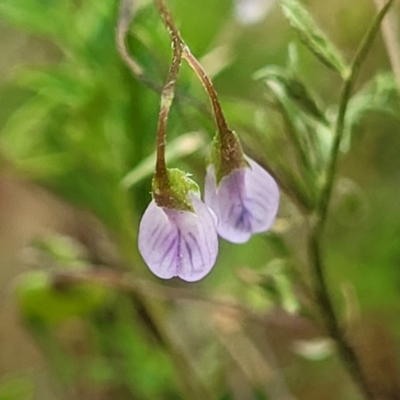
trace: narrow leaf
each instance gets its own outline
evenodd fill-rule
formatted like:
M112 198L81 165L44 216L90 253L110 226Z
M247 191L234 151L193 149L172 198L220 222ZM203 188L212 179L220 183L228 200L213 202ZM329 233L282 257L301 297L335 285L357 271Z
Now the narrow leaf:
M257 72L255 76L256 79L262 79L266 81L274 81L282 87L287 97L293 101L300 109L323 124L328 125L328 122L322 110L320 109L306 85L298 78L278 67L267 67Z
M282 9L286 17L289 21L293 29L297 32L300 39L322 62L330 68L338 72L344 79L348 74L348 67L337 49L317 25L309 13L298 0L282 0Z
M0 0L0 15L12 23L21 28L28 30L33 33L52 37L54 39L61 40L63 43L68 36L68 18L70 6L67 2L63 2L52 0L48 1L28 0Z
M35 96L28 101L16 110L9 119L1 131L1 145L9 158L14 159L19 159L31 155L32 151L35 147L40 147L44 139L43 133L48 122L48 117L54 108L54 104L43 99L39 96Z
M166 149L166 156L169 162L176 159L184 157L201 148L205 143L204 136L197 132L188 133L179 137L171 142ZM156 155L154 153L145 159L124 177L121 183L121 187L127 188L132 187L146 177L151 175L154 171Z
M395 118L398 118L399 106L399 102L397 98L397 87L393 73L383 73L376 76L351 98L348 104L346 119L347 123L345 129L344 136L341 145L341 152L347 152L351 149L352 141L352 135L354 132L354 126L360 122L366 113L373 111L384 113L390 115Z

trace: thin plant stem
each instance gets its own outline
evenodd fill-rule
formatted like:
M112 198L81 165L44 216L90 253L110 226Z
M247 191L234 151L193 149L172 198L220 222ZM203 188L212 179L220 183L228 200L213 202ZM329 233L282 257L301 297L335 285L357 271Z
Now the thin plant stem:
M283 104L277 100L276 107L283 119L285 126L285 131L289 140L294 143L295 155L300 165L302 174L305 178L305 180L309 188L311 188L310 192L311 194L307 196L308 198L307 203L309 204L308 211L313 210L315 207L317 199L317 188L315 183L317 175L311 163L309 154L311 153L309 144L304 143L297 133L297 129L295 126L294 122L290 116L289 112Z
M381 25L383 19L394 0L389 0L377 15L365 36L352 62L349 73L345 78L340 100L334 139L330 161L327 171L325 184L322 188L321 194L316 212L317 217L309 238L309 250L313 273L316 297L329 334L336 342L339 353L346 367L366 399L371 400L375 399L375 391L366 377L359 359L352 346L347 339L335 312L326 281L325 268L323 261L321 239L323 235L327 219L332 192L336 175L339 154L345 128L345 121L348 105L355 81L361 66Z
M329 294L328 288L324 271L325 270L322 259L320 240L320 234L313 232L309 241L309 250L313 268L314 285L317 304L319 305L324 322L328 333L335 342L341 358L344 362L344 364L363 394L366 399L371 400L375 399L373 392L364 374L361 363L351 344L349 343L336 315L331 298Z
M352 90L360 68L367 55L373 41L379 31L382 20L388 11L394 0L389 0L377 15L367 32L357 52L351 65L349 74L345 80L340 100L333 145L325 183L320 200L318 212L321 226L325 224L336 173L339 153L345 129L345 118Z
M194 71L204 86L207 92L212 105L215 121L221 136L226 134L229 129L221 106L219 102L217 93L213 85L211 80L198 60L193 55L181 36L165 3L164 0L154 0L158 10L163 20L163 21L169 32L174 46L179 46L181 50L183 58L187 61L189 65Z
M82 283L89 283L116 290L122 292L139 294L150 298L166 300L174 302L180 302L185 301L202 304L206 306L228 312L234 312L238 313L242 316L257 322L264 321L264 314L258 314L253 310L240 303L229 300L223 300L211 297L200 292L188 288L168 286L137 277L130 273L122 272L110 267L101 267L97 266L92 269L83 271L59 271L52 274L52 283L55 289L62 289Z
M241 144L236 135L228 126L215 89L210 78L200 63L193 55L181 36L167 8L164 0L154 0L159 12L162 17L165 24L170 33L173 43L180 46L182 52L182 56L187 62L203 85L207 93L211 103L220 141L220 160L221 162L220 171L222 175L226 175L235 169L240 168L246 165Z
M314 169L312 168L312 164L310 160L310 155L311 151L308 145L304 143L303 137L299 137L293 120L292 120L288 111L282 103L278 103L278 107L280 114L283 118L286 128L286 132L289 140L293 142L297 157L304 173L308 175L311 173L315 173Z
M150 89L157 93L162 93L163 85L155 81L145 73L143 68L130 54L127 45L126 40L130 24L134 16L136 3L135 0L121 0L119 14L116 29L116 43L118 52L122 60L136 78L137 79ZM175 95L180 100L190 105L200 113L209 117L210 114L207 109L206 105L194 98L184 93L177 92Z
M365 398L370 400L374 399L374 392L366 378L357 355L348 341L336 315L329 293L326 281L322 252L321 240L326 222L333 188L337 170L338 159L345 128L345 119L349 101L360 67L365 58L378 31L385 15L392 4L394 0L389 0L378 14L368 31L357 52L348 73L344 77L344 83L340 100L333 145L325 181L321 189L318 205L316 209L316 220L311 232L309 240L309 249L313 272L316 295L329 335L335 340L340 355L354 380L358 385ZM156 176L166 181L165 144L166 126L171 105L173 99L176 80L182 57L186 60L201 81L210 99L222 146L236 140L234 134L229 128L225 118L214 87L202 66L190 51L189 47L184 43L166 6L164 0L154 0L156 6L171 37L174 51L173 58L166 82L163 88L158 126ZM122 29L126 25L122 24Z
M177 40L173 40L173 57L164 86L161 88L146 77L140 65L130 57L126 45L125 40L129 25L133 15L134 4L134 0L122 0L117 28L117 47L122 59L127 65L135 76L149 87L161 93L161 100L157 132L156 168L155 175L157 182L157 187L163 191L168 192L168 178L165 157L166 128L170 109L174 98L176 81L178 76L182 57L182 50ZM170 333L160 317L150 302L146 293L139 293L137 300L141 303L151 319L153 324L157 327L158 333L162 336L166 349L178 372L178 376L182 389L188 397L198 400L207 398L207 399L215 400L215 395L210 391L201 378L184 351L175 344Z
M206 72L198 60L194 57L189 48L185 43L183 49L183 58L188 62L189 66L193 69L203 85L208 94L212 107L217 127L222 138L226 133L229 129L221 106L218 97L217 93L210 78L208 76Z
M177 30L170 27L170 15L166 12L161 13L163 9L162 1L156 0L155 3L160 12L163 19L164 24L168 27L172 42L173 52L173 57L161 95L161 101L157 131L157 153L155 177L158 182L166 185L168 181L165 157L166 135L166 130L168 118L175 92L176 81L179 73L182 57L182 49L179 38L179 33Z
M313 259L315 282L318 303L319 303L325 317L326 326L332 338L336 341L343 359L352 376L359 385L367 400L372 400L373 396L365 379L357 356L350 345L347 341L340 327L329 296L323 270L319 240L320 235L312 235L310 243L310 251ZM174 46L180 46L183 57L194 71L202 83L209 96L213 110L222 145L227 145L234 135L228 126L212 82L201 65L191 52L189 48L182 39L169 13L163 0L154 0L163 19L165 24L170 32ZM354 79L362 60L361 56L365 56L366 52L361 45L361 50L356 57L353 66L352 73L346 83L339 113L337 132L332 161L329 170L330 184L325 187L324 193L329 197L335 171L337 156L335 152L338 151L343 133L344 123L344 118ZM324 217L328 206L328 201L322 201L322 209ZM319 218L319 223L315 232L319 232L324 225L320 222L324 220Z
M175 86L181 64L182 54L182 48L177 37L177 32L170 30L173 47L173 57L165 83L161 91L161 100L157 131L157 149L155 177L158 183L159 189L162 191L168 188L168 183L167 170L165 158L166 134L166 130L168 118L175 92ZM125 40L130 22L133 16L135 4L133 0L122 0L121 2L118 22L117 27L117 44L120 55L136 77L149 85L149 81L145 76L143 70L139 64L129 56ZM169 28L168 21L170 17L166 12L162 14L164 21ZM157 7L161 7L163 3L156 1Z
M127 48L126 39L130 24L134 14L136 4L134 0L121 0L119 14L116 29L116 39L117 49L122 59L131 71L133 75L151 89L157 92L162 92L162 86L152 81L145 73L143 69L136 60L131 57Z

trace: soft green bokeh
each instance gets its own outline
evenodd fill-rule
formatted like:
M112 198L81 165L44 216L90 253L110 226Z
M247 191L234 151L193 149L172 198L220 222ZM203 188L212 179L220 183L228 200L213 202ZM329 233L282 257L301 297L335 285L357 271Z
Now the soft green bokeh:
M22 321L45 360L50 378L33 376L28 368L0 380L0 400L49 399L270 399L288 398L290 392L296 399L360 399L319 323L313 297L306 240L331 152L341 87L359 43L376 13L368 2L307 2L308 13L295 0L282 0L283 10L276 3L261 21L253 25L242 25L234 18L234 0L167 1L183 36L194 53L210 71L229 123L241 139L246 152L275 174L283 192L280 213L272 232L256 236L243 246L222 242L215 270L201 282L187 285L177 280L163 282L153 277L139 255L136 240L140 216L150 200L152 172L160 95L136 79L118 55L115 39L119 2L107 0L0 0L0 167L20 180L33 182L83 213L78 225L84 230L90 223L84 214L96 221L88 238L42 234L31 243L30 268L14 282L9 282ZM362 354L368 371L381 356L387 369L377 377L388 392L399 390L398 372L400 333L399 307L400 225L400 145L398 92L381 36L373 41L350 100L326 233L323 239L327 281L340 317ZM205 93L187 66L183 66L168 126L167 166L187 171L202 187L206 159L215 130ZM155 84L163 84L171 57L170 39L151 1L142 0L127 37L128 49ZM60 287L54 277L61 272L84 274ZM365 350L359 330L369 334ZM50 379L52 390L42 389Z

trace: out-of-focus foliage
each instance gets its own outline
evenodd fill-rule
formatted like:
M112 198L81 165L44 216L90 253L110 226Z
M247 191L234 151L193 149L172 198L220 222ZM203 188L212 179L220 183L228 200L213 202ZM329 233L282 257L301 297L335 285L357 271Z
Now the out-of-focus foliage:
M283 0L282 3L283 7L283 11L293 27L298 33L300 38L307 47L323 62L329 67L335 70L344 77L348 72L348 68L345 63L338 50L334 47L332 43L324 34L316 24L305 8L299 2L290 0Z
M96 243L96 234L85 242L59 235L43 236L33 241L29 250L31 271L22 274L13 286L21 317L48 362L48 368L56 382L53 393L40 398L42 381L23 370L24 376L7 376L0 380L0 400L51 399L280 399L356 399L360 398L339 362L331 344L316 321L306 244L309 217L315 210L331 152L342 78L347 76L353 53L376 12L368 3L338 1L331 4L309 2L307 9L295 0L282 0L283 13L276 3L256 25L241 25L234 15L238 0L167 1L185 40L212 75L228 120L239 135L247 152L276 176L284 194L280 214L273 230L238 247L222 241L219 258L213 273L199 284L185 285L178 281L160 282L153 278L138 254L136 229L145 205L149 202L159 100L159 94L136 80L118 54L115 38L119 2L106 0L0 0L1 31L13 33L0 43L0 52L12 51L14 35L37 45L26 46L17 66L0 59L0 126L0 161L22 178L37 183L68 203L97 217L107 232L106 245ZM400 323L397 318L399 301L400 213L398 208L400 168L399 110L397 88L379 36L372 46L348 106L339 173L331 204L326 244L328 282L340 313L357 343L368 371L371 375L381 346L389 370L379 378L388 391L398 388L398 348L400 341ZM184 65L178 84L178 90L169 124L167 162L193 174L202 183L207 149L215 130L202 87ZM171 59L169 38L151 1L140 1L127 39L129 50L155 84L162 85ZM358 333L364 330L373 333L363 342ZM374 344L374 337L393 338ZM82 229L93 223L82 217ZM43 56L35 58L37 48L43 49Z
M32 383L27 379L23 377L8 377L1 380L0 387L0 399L5 400L28 400L33 398L34 388Z

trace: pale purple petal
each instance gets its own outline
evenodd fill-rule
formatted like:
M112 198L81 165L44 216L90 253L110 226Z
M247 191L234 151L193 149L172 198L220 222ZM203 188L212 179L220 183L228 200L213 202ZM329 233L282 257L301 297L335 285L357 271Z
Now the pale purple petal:
M142 256L151 271L157 276L164 279L169 279L176 276L188 282L200 280L210 272L215 263L218 251L218 239L215 220L208 208L196 195L192 194L191 199L195 213L158 207L154 200L150 203L141 220L139 231L139 249Z
M266 171L250 158L246 157L250 167L247 167L235 170L223 178L217 187L214 166L210 165L207 170L205 186L205 202L216 214L218 218L218 224L217 229L220 236L229 241L236 243L243 243L249 240L252 234L267 231L273 223L276 217L279 206L279 189L274 179Z

